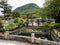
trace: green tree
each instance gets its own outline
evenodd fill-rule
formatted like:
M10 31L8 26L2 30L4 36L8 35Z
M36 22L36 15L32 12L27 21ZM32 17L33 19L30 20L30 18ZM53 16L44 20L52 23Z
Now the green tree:
M30 14L27 14L27 17L26 24L28 28L29 20L30 19L31 19L32 27L33 25L33 18L32 13L28 13Z
M3 28L3 23L1 19L0 22L0 28Z
M16 27L15 23L11 22L6 24L5 24L4 28L5 26L5 30L11 31ZM7 26L7 24L8 24L8 25Z
M45 8L41 8L37 10L37 12L36 17L38 14L39 19L40 17L43 18L51 18L51 15L48 15L51 13L47 10L49 9L47 9L44 7Z
M12 15L13 18L20 17L20 13L16 11L14 11L13 10Z
M31 24L32 22L32 26L33 28L33 23L34 19L33 21L33 16L34 15L30 14Z
M29 14L27 14L26 17L27 18L26 23L27 28L29 24Z
M54 19L57 13L60 8L60 0L46 0L45 5L44 5L46 10L48 11L48 15L51 15Z
M4 23L1 19L0 21L0 32L1 32L5 31L3 30L4 24Z
M4 9L2 10L4 11L0 11L5 15L3 16L7 15L10 15L11 13L11 9L12 7L8 4L6 3L8 2L2 1L0 3L0 8ZM4 18L5 18L5 17L4 16Z
M38 25L38 28L40 24L40 20L38 18L37 21L36 21Z
M24 22L23 18L15 18L14 22L19 24L18 25L20 28L22 26Z

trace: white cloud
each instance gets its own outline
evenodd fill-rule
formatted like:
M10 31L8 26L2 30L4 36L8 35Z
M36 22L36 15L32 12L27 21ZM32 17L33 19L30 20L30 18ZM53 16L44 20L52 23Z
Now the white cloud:
M15 9L17 7L19 7L29 3L34 3L38 5L40 7L42 7L44 2L46 1L44 0L8 0L8 4L9 4L14 7L12 8Z
M10 4L11 5L13 10L18 7L22 6L29 3L34 3L38 5L39 7L43 7L43 2L44 4L45 0L8 0L8 4ZM1 12L0 10L0 14L1 16Z

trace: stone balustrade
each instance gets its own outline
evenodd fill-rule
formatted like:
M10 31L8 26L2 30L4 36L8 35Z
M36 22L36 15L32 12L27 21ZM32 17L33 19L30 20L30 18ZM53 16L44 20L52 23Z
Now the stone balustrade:
M10 35L10 39L12 40L16 40L24 42L28 42L33 43L39 45L60 45L60 43L58 42L46 40L36 38L32 39L34 38L31 39L31 37L23 36L14 35Z
M10 40L15 40L25 42L33 43L37 45L60 45L60 42L51 41L47 40L39 39L34 37L34 33L32 33L31 37L24 36L18 35L9 35L6 31L5 35L6 35L5 39L9 38L7 39ZM3 35L3 37L4 37L4 36Z

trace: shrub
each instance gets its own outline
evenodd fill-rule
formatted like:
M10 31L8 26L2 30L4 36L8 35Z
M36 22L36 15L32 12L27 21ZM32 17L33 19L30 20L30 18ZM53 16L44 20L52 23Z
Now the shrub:
M5 26L5 30L9 31L13 30L16 26L15 23L11 22L6 25Z
M0 32L4 32L3 26L4 28L4 23L1 19L0 21Z
M56 29L59 31L60 31L60 23L58 23L54 26L55 28Z
M0 28L0 32L4 32L6 31L2 28Z
M56 30L60 31L60 23L56 23L54 24L50 24L48 25L50 29L58 29Z
M4 28L3 27L4 22L1 20L0 21L0 28Z
M22 18L16 18L15 17L14 22L20 24L21 26L24 22Z
M50 24L48 25L50 29L54 29L55 24Z
M58 28L57 29L60 33L60 28Z

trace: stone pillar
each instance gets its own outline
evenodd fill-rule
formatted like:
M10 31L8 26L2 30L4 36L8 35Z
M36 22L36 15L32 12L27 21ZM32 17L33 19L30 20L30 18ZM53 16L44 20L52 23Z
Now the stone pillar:
M4 38L7 39L9 38L9 32L7 31L5 32L4 33Z
M32 33L31 36L31 42L34 43L35 35L35 33Z

